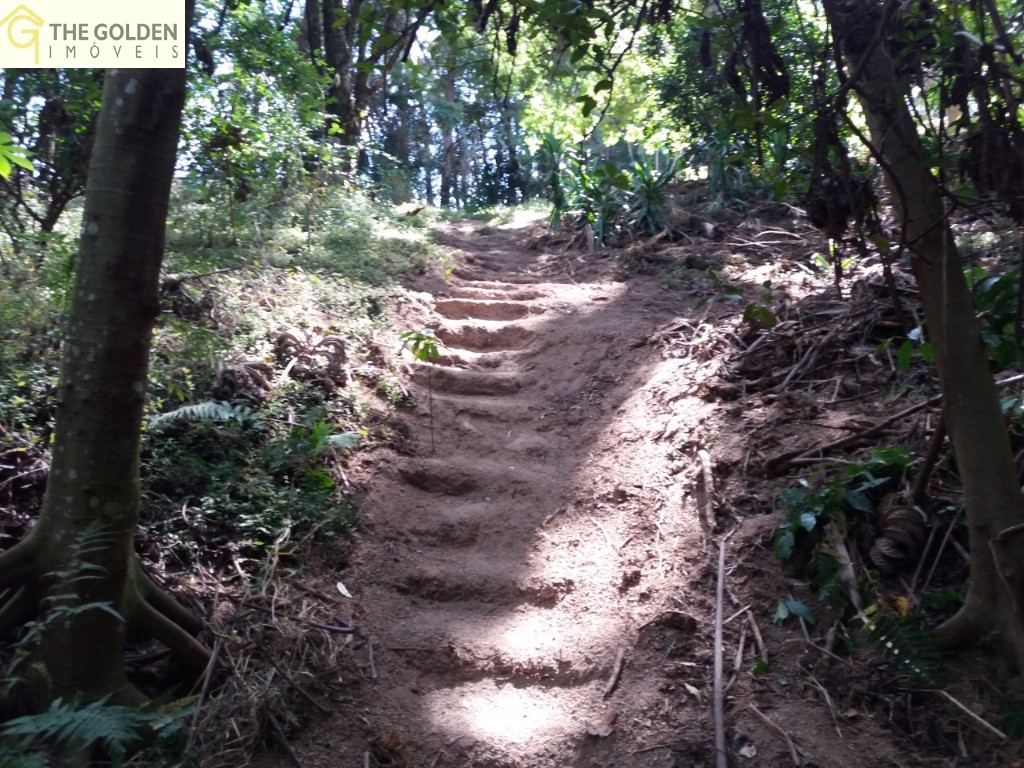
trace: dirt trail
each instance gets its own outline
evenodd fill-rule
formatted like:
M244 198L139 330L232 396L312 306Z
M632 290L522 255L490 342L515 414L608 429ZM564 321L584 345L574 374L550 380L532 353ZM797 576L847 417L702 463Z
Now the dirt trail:
M691 473L673 446L699 445L712 429L713 404L701 388L702 362L664 358L651 339L654 331L694 312L691 299L663 289L653 277L621 278L612 259L586 259L526 249L526 233L466 224L449 229L444 242L457 250L452 280L433 298L434 319L446 348L440 365L407 364L417 407L412 422L415 448L406 454L375 452L363 459L365 529L343 580L355 596L353 617L373 646L354 649L363 669L335 718L299 737L295 750L306 768L377 766L520 768L714 766L711 708L715 547L702 535ZM730 714L730 750L744 749L745 766L792 765L791 746L749 713ZM826 708L800 698L775 714L803 744L835 742ZM866 732L865 751L857 756L855 723L831 760L819 754L818 766L889 765L876 733ZM752 598L765 630L774 594ZM728 627L729 654L735 653L740 619ZM433 390L433 439L428 413Z
M524 250L524 235L514 230L480 235L469 225L450 231L445 243L460 249L447 293L433 302L445 354L440 366L410 365L418 406L415 456L394 456L379 465L363 505L368 528L345 583L359 595L360 622L373 641L377 679L364 684L366 698L356 707L378 739L375 759L425 766L444 751L437 765L516 766L671 764L652 752L640 762L625 759L635 740L587 735L616 718L615 732L635 733L634 718L646 715L671 726L673 704L636 675L638 637L646 623L672 609L672 583L687 578L681 570L681 553L699 548L699 530L667 472L665 447L647 445L651 420L642 389L660 360L644 339L680 308L658 286L617 281L610 260L586 274L577 273L565 257ZM367 746L366 732L334 744L337 765L358 765ZM619 653L626 654L616 690L605 695ZM431 451L427 387L433 387L434 446Z

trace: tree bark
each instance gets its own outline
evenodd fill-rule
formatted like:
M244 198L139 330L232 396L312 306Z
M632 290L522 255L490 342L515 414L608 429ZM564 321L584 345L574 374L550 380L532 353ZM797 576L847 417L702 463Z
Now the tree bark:
M972 299L965 280L960 257L942 202L940 185L933 173L906 101L906 90L884 41L888 40L887 22L876 0L825 0L826 13L857 79L853 84L864 110L875 151L881 159L903 227L903 235L913 255L913 268L920 291L944 399L944 418L954 448L962 485L969 530L971 576L964 607L938 629L939 642L947 648L972 644L996 629L1005 654L1018 664L1022 657L1016 645L1018 619L1015 600L998 572L990 544L1005 530L1024 522L1024 504L1006 429ZM1015 543L1018 562L1024 561L1024 548L1018 538L1004 540L1004 546Z
M52 465L39 520L26 539L0 556L0 587L15 587L15 596L0 609L0 631L9 630L33 613L43 613L29 695L38 708L55 698L81 696L90 701L109 694L124 702L139 699L125 675L122 657L127 626L134 624L150 631L195 666L202 666L208 654L181 626L194 631L199 623L143 575L132 550L139 509L139 451L151 332L159 310L158 291L167 213L185 91L185 70L108 70L88 179L77 273L64 344L57 408Z

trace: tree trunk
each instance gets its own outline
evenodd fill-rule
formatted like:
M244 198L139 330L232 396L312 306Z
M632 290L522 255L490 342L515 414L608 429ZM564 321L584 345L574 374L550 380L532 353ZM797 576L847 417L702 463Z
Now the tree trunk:
M998 571L990 545L1003 531L1024 522L1024 503L1004 421L973 303L964 277L960 256L943 207L940 185L932 172L922 143L905 100L906 92L895 63L884 46L889 34L876 35L877 25L886 23L876 0L826 0L825 9L833 29L843 44L852 70L860 74L854 84L865 113L875 150L881 159L904 230L903 235L913 254L913 265L934 350L944 402L944 417L954 449L964 493L970 540L971 576L965 604L958 613L938 629L941 645L953 647L974 643L995 629L1006 657L1023 667L1024 655L1013 640L1020 636L1016 602ZM1014 542L1017 562L1024 562L1024 547L1018 537L1003 542Z
M185 90L185 70L146 70L109 70L106 76L94 150L89 170L77 275L65 338L58 398L52 465L39 521L25 539L0 557L0 591L11 586L18 591L0 609L0 632L9 631L42 608L40 641L35 651L38 673L29 688L34 707L44 705L54 698L81 695L88 701L110 694L125 701L139 698L126 679L122 657L127 626L139 626L164 641L195 666L202 667L208 654L182 627L195 631L200 624L144 576L132 550L139 509L139 450L151 331L159 311L158 290L166 219Z

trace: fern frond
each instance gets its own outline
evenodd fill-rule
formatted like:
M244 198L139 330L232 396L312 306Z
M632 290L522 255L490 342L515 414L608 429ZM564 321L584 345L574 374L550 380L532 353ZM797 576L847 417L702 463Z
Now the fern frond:
M154 415L150 419L150 425L156 426L180 420L189 421L236 421L243 426L247 424L254 426L261 423L261 417L250 408L240 405L235 405L222 401L206 401L199 403L186 405L172 411Z
M325 437L323 441L323 445L328 448L350 448L355 446L360 440L360 435L356 432L343 432L345 433L333 434Z
M95 745L101 745L115 767L123 765L125 756L131 746L138 743L151 719L149 715L137 709L111 704L104 698L86 705L56 699L43 713L13 719L0 726L0 737L23 751L48 744L67 752L80 751Z
M939 666L939 653L936 646L933 633L922 627L922 617L916 614L900 615L875 604L859 615L864 624L869 641L879 647L885 655L891 659L901 672L919 683L932 685L937 678Z

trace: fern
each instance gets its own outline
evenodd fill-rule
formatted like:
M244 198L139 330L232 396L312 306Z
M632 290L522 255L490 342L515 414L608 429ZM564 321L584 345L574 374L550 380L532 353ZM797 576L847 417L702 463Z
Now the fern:
M892 613L877 604L866 609L860 616L870 641L880 648L902 672L918 683L929 685L934 684L938 674L939 656L932 633L922 627L922 616L915 614Z
M262 419L256 412L246 406L236 405L221 401L207 401L199 403L186 405L172 411L155 415L150 418L150 425L156 426L176 421L234 421L243 426L247 425L255 427L262 426Z
M0 727L0 733L13 752L28 753L48 745L64 754L80 753L95 746L101 747L110 760L113 768L118 768L124 764L125 756L133 744L137 744L152 720L151 716L137 709L111 704L105 698L86 705L56 699L43 713L12 719Z
M126 757L146 743L151 747L164 748L173 747L173 740L181 736L184 719L193 712L189 699L169 703L148 705L141 709L112 704L105 698L86 705L56 699L45 712L10 720L0 727L0 764L6 768L49 768L52 762L45 756L50 752L65 757L99 748L110 762L111 768L121 768L125 763Z

